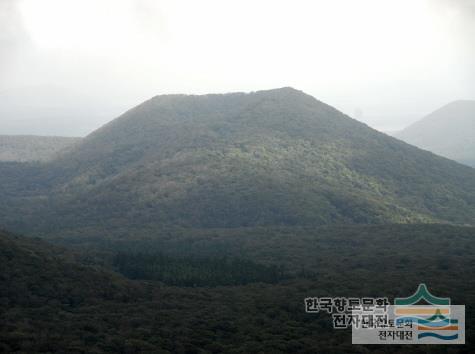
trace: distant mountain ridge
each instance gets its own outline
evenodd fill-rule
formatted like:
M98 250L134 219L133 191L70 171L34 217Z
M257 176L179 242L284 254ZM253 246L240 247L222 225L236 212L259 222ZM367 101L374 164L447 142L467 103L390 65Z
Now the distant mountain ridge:
M177 95L157 96L134 108L85 138L71 150L54 160L39 166L0 165L0 195L9 196L0 208L0 223L13 230L51 232L77 229L90 230L131 229L147 225L151 227L227 228L278 225L368 224L395 223L444 223L475 224L475 170L420 150L372 129L308 95L291 87L258 92L195 96Z
M0 135L0 161L16 161L20 162L41 161L45 161L53 159L59 152L71 147L80 141L80 138L64 137L31 136L27 135Z
M470 166L475 167L475 101L465 100L459 100L451 103L439 109L394 135L398 138L411 144L440 155Z

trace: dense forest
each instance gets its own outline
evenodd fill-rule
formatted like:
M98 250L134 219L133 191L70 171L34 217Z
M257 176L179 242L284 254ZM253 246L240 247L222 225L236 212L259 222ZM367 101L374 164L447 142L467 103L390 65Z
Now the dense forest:
M276 266L268 266L256 263L252 261L232 258L179 257L171 257L166 255L154 253L137 253L133 254L121 252L116 255L113 260L113 264L119 272L132 279L151 280L160 281L168 285L185 286L217 286L240 285L257 282L270 283L276 283L285 278L283 269Z
M189 353L290 353L407 353L407 347L393 346L351 346L351 330L333 330L331 319L328 315L305 314L303 299L309 296L406 296L414 291L420 281L425 281L434 294L451 297L454 303L467 305L467 346L423 346L410 348L413 353L473 353L475 285L473 275L475 271L475 228L437 225L386 225L388 226L328 227L313 229L280 228L274 229L211 230L200 233L186 232L175 239L156 241L152 238L119 241L102 240L92 248L91 240L70 240L70 250L48 244L43 241L2 233L0 255L2 274L0 281L0 350L7 352L66 352L89 353L93 352L128 353L150 352ZM145 280L129 280L113 271L148 271L151 264L189 272L200 279L208 279L212 264L223 264L222 253L241 261L226 263L227 270L214 270L211 283L195 286L182 282L179 286L167 285L162 271L127 275ZM241 285L229 285L229 279L221 276L228 271L241 275L257 270L254 274L265 276L271 269L286 269L285 276L268 282L261 278L246 278ZM137 259L138 251L149 254L143 259ZM168 256L155 252L166 247ZM164 258L171 261L163 265Z

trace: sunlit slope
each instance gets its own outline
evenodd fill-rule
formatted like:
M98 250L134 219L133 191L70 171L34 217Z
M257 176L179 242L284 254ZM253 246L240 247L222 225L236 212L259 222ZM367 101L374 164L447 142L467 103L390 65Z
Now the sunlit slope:
M34 178L39 187L25 196L38 210L6 216L4 223L24 229L57 230L76 228L105 229L119 227L127 229L144 225L198 227L235 227L265 225L317 225L326 224L443 222L469 224L475 223L475 170L423 151L369 128L310 96L290 88L248 93L196 96L174 95L158 96L132 109L83 140L75 149L49 164L42 166ZM13 198L12 202L19 211L23 201ZM11 184L13 172L7 173ZM21 188L15 181L18 196Z

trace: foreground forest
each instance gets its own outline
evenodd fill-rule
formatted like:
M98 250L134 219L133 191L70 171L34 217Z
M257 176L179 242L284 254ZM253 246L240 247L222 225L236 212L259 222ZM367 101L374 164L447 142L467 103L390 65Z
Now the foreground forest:
M208 230L200 233L186 232L172 239L165 236L158 241L154 238L118 241L105 240L96 246L84 240L70 240L74 247L69 250L34 239L2 233L0 252L2 275L0 279L0 308L2 320L0 327L0 350L5 352L136 353L142 352L185 353L223 352L238 353L383 353L473 353L475 282L475 232L475 228L429 225L388 225L384 226L330 227L311 229L280 228L276 229ZM351 330L334 330L329 315L305 314L303 298L310 296L406 296L414 291L422 278L434 294L451 297L454 303L467 305L467 346L423 346L410 348L397 346L351 346ZM211 279L213 283L175 286L164 278L136 280L120 275L121 267L116 261L118 256L135 268L134 257L138 254L146 254L141 269L148 269L147 263L164 256L183 271L201 275L200 279ZM253 269L261 275L277 266L283 273L277 279L248 279L239 285L230 285L225 278L219 285L221 269L208 267L208 263L221 262L223 254L236 261L230 263L237 274L244 274Z

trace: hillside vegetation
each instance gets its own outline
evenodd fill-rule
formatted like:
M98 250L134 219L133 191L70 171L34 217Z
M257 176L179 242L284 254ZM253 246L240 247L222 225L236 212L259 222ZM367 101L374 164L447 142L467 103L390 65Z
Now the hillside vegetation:
M75 229L103 230L132 229L145 225L161 227L176 226L199 228L292 225L401 223L446 223L473 224L475 220L475 170L423 151L380 133L344 115L333 108L299 91L288 88L244 94L209 95L201 96L169 95L156 97L132 109L84 139L68 152L45 164L30 165L0 164L0 194L5 197L0 222L11 229L49 233Z
M16 136L0 135L0 161L15 161L19 162L42 161L47 161L57 157L58 154L70 148L80 141L80 138L60 137L27 136Z
M78 256L60 247L54 246L38 239L19 236L0 231L0 267L1 271L0 288L0 298L4 301L2 305L9 307L19 306L40 307L53 303L63 306L78 306L84 303L89 303L107 299L121 299L126 298L133 288L124 278L99 267L92 267L81 264L78 260Z
M333 330L331 317L325 314L305 314L304 298L310 296L359 297L376 296L397 297L411 295L420 282L425 282L434 294L451 297L453 303L467 305L467 345L456 348L455 353L473 353L474 318L472 305L475 301L474 280L475 235L473 228L441 225L386 225L309 228L298 228L184 231L171 237L149 234L136 239L122 240L112 237L94 245L95 254L84 240L67 238L70 245L76 244L77 249L74 254L38 240L0 233L0 351L11 353L37 352L100 353L262 353L381 353L381 346L351 346L351 330ZM171 264L186 263L190 257L199 257L204 265L214 262L224 254L243 257L248 265L255 261L266 266L283 266L289 275L275 283L253 282L238 286L226 286L227 280L209 287L174 287L155 282L132 282L94 263L94 254L104 261L106 254L120 255L123 267L139 271L168 266L152 259L158 253L166 252ZM212 271L209 267L182 268L182 270L203 279ZM445 345L413 347L416 352L448 353ZM390 345L384 348L384 353L407 353L407 346ZM146 252L149 256L136 263L136 252ZM242 268L242 264L234 263L235 270Z

